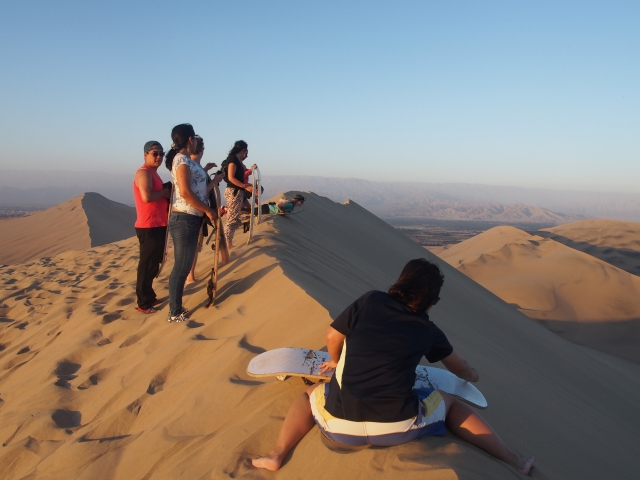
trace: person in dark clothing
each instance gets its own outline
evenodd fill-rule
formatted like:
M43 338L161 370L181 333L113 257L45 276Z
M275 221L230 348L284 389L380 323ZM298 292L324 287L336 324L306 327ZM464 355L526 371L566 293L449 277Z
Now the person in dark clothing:
M137 170L134 179L133 188L137 217L135 228L140 246L140 251L137 275L136 291L138 308L140 313L150 314L158 311L153 307L159 303L152 287L153 280L156 276L163 257L167 227L168 199L171 195L171 186L165 186L157 173L157 169L161 165L164 155L161 144L156 141L148 141L144 147L144 165Z
M310 387L294 401L287 414L275 447L266 456L252 460L253 466L274 471L279 469L284 458L316 423L324 435L335 444L347 447L385 446L396 445L427 436L445 434L445 425L456 435L497 458L511 464L522 474L528 474L535 461L534 457L525 458L509 449L487 422L468 405L446 393L428 388L414 389L416 367L423 356L430 362L441 361L448 370L464 380L475 382L479 379L478 372L454 351L445 334L429 319L428 312L438 301L444 277L438 267L424 258L408 261L396 283L389 288L388 293L373 291L365 293L336 318L327 332L327 345L331 360L322 364L321 373L334 369L330 384L319 383Z
M246 195L252 193L252 186L245 183L245 168L243 163L248 155L248 145L244 140L235 141L234 147L229 152L226 162L225 180L227 184L224 193L226 204L226 222L224 227L224 231L227 247L230 251L233 247L233 239L235 231L243 224L240 218Z

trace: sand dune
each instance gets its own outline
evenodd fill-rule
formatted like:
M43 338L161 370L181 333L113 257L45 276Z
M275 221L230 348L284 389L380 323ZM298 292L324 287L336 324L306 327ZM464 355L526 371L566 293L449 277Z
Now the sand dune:
M108 199L97 193L86 193L54 207L27 216L0 220L0 264L7 265L21 263L44 257L49 257L68 250L82 250L124 239L135 235L134 225L136 216L135 209Z
M220 304L204 310L205 280L188 288L185 305L195 311L188 325L166 323L167 307L152 317L134 312L137 244L133 238L82 252L67 251L48 261L1 267L0 374L0 470L7 479L135 479L304 478L510 479L519 477L512 469L452 436L426 439L391 448L370 450L344 455L325 449L316 428L301 441L278 474L253 470L248 461L265 452L274 442L290 402L306 387L298 380L258 380L245 374L248 361L263 350L286 346L323 348L325 331L332 318L360 294L372 288L386 289L408 259L432 255L355 203L341 205L309 193L302 214L267 219L256 228L255 240L246 247L239 231L231 262L220 271ZM639 365L567 342L520 313L464 275L442 261L446 277L442 298L431 318L448 334L456 349L480 370L479 386L491 405L483 414L515 449L538 456L533 479L631 479L637 476L636 459L640 453ZM198 270L202 276L213 263L210 249L201 253ZM171 261L158 282L159 294L165 295Z
M503 226L494 228L466 241L448 248L439 254L441 258L528 316L541 321L553 331L572 341L640 362L640 278L584 253L575 250L552 240L530 235L516 228Z
M600 259L632 274L640 275L640 223L598 219L580 221L541 230L538 234L546 238L551 238L556 241L575 249L579 250Z

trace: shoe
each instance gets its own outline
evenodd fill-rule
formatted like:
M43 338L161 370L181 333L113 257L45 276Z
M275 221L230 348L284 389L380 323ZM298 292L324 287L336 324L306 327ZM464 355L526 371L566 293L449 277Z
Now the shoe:
M184 309L183 310L183 311L176 315L173 315L169 314L168 318L168 322L171 323L176 323L183 322L188 320L188 310Z
M142 307L137 307L137 311L140 313L149 314L157 313L158 312L157 308L156 310L153 306L146 309L140 308Z

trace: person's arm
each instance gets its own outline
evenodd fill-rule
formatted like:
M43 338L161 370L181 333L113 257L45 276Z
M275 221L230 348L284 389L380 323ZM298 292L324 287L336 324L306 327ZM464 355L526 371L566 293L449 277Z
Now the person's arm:
M472 382L477 382L479 379L479 374L466 360L454 351L450 355L443 359L441 361L446 368L460 378Z
M204 167L204 170L207 172L213 168L218 166L217 165L216 163L209 162L211 163L207 163Z
M197 210L204 212L212 221L215 221L215 217L217 216L217 212L201 201L191 189L190 185L191 181L191 172L189 168L185 163L177 167L176 172L176 180L180 193L185 201L191 206Z
M323 373L331 369L335 369L339 361L346 336L336 330L332 327L329 327L326 336L327 350L331 357L330 361L325 362L320 366L319 373Z
M157 191L152 191L153 181L152 174L148 171L140 168L136 173L134 180L139 189L142 201L146 203L150 203L165 198L169 198L171 194L171 190L167 188Z

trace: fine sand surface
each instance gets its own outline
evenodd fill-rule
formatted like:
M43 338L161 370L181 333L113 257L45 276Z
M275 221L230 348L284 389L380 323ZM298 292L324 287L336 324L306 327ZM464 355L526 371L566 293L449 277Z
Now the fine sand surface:
M135 238L81 252L69 251L44 262L2 267L0 335L0 426L0 471L3 479L217 479L221 478L282 479L400 478L413 479L520 479L513 469L449 434L394 447L339 454L324 447L316 427L299 443L278 474L253 469L249 460L266 453L275 442L288 406L306 387L300 380L255 379L246 374L247 363L261 351L287 346L323 349L327 325L353 300L370 289L387 289L408 259L420 257L438 258L353 202L342 205L310 193L301 214L267 219L256 228L254 241L245 247L246 235L238 231L231 262L221 269L219 280L220 302L206 310L206 274L212 265L211 249L202 249L198 271L203 280L187 288L184 305L194 311L189 324L168 324L166 301L160 313L149 316L136 313L134 288L138 246ZM533 479L637 479L637 459L640 454L640 365L566 341L519 312L445 262L440 262L446 277L442 299L431 315L455 346L481 373L478 385L490 404L482 413L515 450L537 456ZM159 296L166 297L171 261L157 282Z
M70 250L83 250L128 238L135 234L134 225L136 217L134 208L112 201L96 193L86 193L53 207L27 216L0 220L0 264L8 265L26 262L44 257L49 257Z
M599 220L587 220L570 223L536 232L541 236L552 239L563 244L591 255L635 275L640 275L640 223L598 219Z
M504 226L494 228L439 253L441 258L528 316L540 321L551 330L572 341L616 355L640 362L640 278L603 261L552 240L530 235L514 227Z

